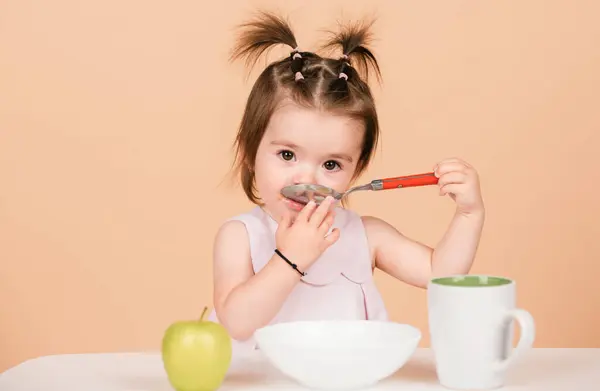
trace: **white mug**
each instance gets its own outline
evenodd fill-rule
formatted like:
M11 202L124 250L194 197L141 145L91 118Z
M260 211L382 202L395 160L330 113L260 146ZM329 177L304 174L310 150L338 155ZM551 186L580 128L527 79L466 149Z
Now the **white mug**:
M529 312L516 308L516 291L515 282L508 278L480 275L459 275L431 279L428 285L428 312L430 337L439 383L447 388L463 390L482 390L498 388L504 385L506 370L523 351L532 347L535 337L535 326L533 318ZM516 348L512 351L513 327L515 319L519 324L521 332Z

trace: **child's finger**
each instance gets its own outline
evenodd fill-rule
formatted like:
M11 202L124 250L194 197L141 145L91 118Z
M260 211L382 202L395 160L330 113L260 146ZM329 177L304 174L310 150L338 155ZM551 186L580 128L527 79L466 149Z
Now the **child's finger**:
M441 187L439 193L440 196L443 196L447 194L457 194L460 192L461 188L464 185L460 184L455 184L451 183L453 184L448 184Z
M279 221L278 223L280 228L284 229L288 228L291 224L291 214L289 210L285 209L281 215L280 216Z
M312 200L311 199L304 207L300 212L298 215L296 220L303 221L308 221L316 207L316 203Z
M434 168L434 173L439 177L449 172L458 171L463 172L467 169L466 165L460 162L457 162L453 161L451 162L445 162L438 165Z
M319 227L319 232L324 235L327 234L334 222L334 212L329 212Z
M338 228L334 228L331 233L325 236L324 247L323 251L332 245L339 239L340 235L340 231Z
M441 175L438 181L438 186L441 187L448 184L454 183L456 184L461 183L465 183L468 176L464 173L459 171L452 171Z
M332 197L328 196L319 206L314 212L310 218L310 222L317 227L319 227L327 215L333 199Z
M448 158L438 161L437 163L434 167L434 169L442 165L449 163L458 163L466 167L471 167L471 165L465 161L459 158L453 157L449 158Z

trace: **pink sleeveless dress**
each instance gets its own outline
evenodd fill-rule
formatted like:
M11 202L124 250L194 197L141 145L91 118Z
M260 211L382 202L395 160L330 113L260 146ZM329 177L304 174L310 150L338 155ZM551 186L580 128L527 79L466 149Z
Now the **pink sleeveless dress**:
M337 207L333 227L340 230L340 238L321 255L306 272L289 296L276 316L271 320L270 324L301 320L388 320L388 316L383 300L374 282L369 246L363 224L360 216L349 210ZM244 223L248 233L253 268L255 273L261 270L274 254L277 222L258 206L248 212L231 218ZM256 349L254 338L244 341L233 341L234 354L239 351ZM209 320L219 322L214 309L209 316ZM275 261L285 262L284 260L275 258ZM290 272L297 272L290 267Z

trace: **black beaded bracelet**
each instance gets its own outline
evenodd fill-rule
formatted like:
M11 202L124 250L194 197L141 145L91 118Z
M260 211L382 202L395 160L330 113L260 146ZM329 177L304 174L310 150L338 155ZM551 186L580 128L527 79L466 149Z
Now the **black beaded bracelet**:
M284 260L295 270L302 276L305 276L306 274L298 269L297 265L293 263L287 258L277 249L275 249L275 253L281 257Z

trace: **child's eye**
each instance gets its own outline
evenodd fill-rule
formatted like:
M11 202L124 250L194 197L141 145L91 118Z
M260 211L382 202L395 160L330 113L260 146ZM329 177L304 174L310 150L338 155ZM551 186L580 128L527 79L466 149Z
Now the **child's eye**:
M330 160L324 163L324 165L325 169L331 171L331 170L335 170L337 168L341 168L341 165L337 162L333 160Z
M288 150L283 150L285 151L280 151L279 154L284 160L289 161L293 159L294 157L294 153Z

